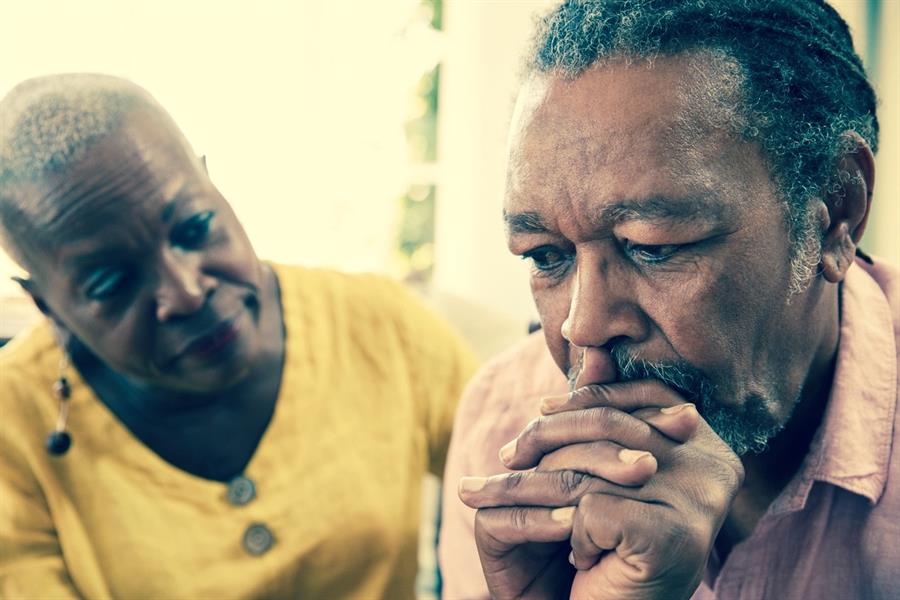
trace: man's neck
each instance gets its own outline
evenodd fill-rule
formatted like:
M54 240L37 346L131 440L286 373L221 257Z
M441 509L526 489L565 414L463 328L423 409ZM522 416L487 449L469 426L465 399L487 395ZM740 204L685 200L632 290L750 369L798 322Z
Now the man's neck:
M840 326L838 290L836 286L821 298L819 307L824 313L823 325L812 340L816 348L803 382L800 397L784 429L770 441L764 453L742 456L745 472L745 481L735 500L717 539L716 546L723 560L733 546L750 536L757 523L777 496L782 492L799 470L809 452L813 440L822 422L832 385L837 356Z

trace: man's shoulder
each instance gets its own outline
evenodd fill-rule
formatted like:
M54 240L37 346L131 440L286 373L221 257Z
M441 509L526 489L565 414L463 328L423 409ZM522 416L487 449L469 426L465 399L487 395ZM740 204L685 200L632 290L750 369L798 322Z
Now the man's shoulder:
M536 331L487 362L476 376L476 380L482 380L493 387L502 387L508 389L510 394L521 395L547 394L565 391L566 381L547 348L542 332Z
M900 402L900 269L897 265L880 259L876 258L868 260L857 260L856 263L868 277L878 287L870 286L874 293L871 298L864 298L870 304L867 319L878 319L881 314L880 321L885 323L889 320L892 324L894 344L894 351L897 367L896 385L898 400ZM877 310L880 303L881 309Z
M895 322L899 316L897 312L900 307L900 269L897 265L878 258L874 258L870 260L857 260L856 264L871 277L882 291L894 312Z
M470 413L473 418L484 419L485 411L501 413L534 413L542 396L566 392L567 388L566 378L561 372L548 351L541 332L535 332L487 362L478 372L468 385L460 411Z

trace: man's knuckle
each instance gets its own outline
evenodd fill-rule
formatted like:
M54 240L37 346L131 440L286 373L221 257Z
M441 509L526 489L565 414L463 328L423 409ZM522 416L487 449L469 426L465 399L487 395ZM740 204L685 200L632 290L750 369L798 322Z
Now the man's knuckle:
M570 470L558 471L557 480L559 490L565 498L573 498L579 496L589 476L582 472Z
M588 425L599 434L607 432L616 426L620 420L621 414L618 410L607 407L598 407L589 411Z
M537 418L528 423L520 437L520 444L523 439L527 442L534 440L540 439L544 428L544 420L541 418Z
M523 507L514 507L509 509L509 520L512 527L523 530L528 529L531 522L530 515L530 509Z
M482 531L489 531L492 525L490 514L490 512L484 509L480 509L475 512L474 525L476 534Z
M522 483L524 479L525 473L521 472L514 472L506 475L503 480L506 490L514 490L518 488Z
M728 462L712 461L704 470L708 483L706 493L706 508L718 513L728 509L734 497L742 483L742 478L739 472Z
M601 502L601 495L593 493L589 493L581 496L578 501L577 508L577 513L589 516L595 514L597 510L602 509Z

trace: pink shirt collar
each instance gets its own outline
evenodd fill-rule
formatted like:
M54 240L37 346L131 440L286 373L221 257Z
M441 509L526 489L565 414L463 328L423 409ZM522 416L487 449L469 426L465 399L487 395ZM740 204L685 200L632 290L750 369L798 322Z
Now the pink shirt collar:
M803 466L793 481L769 508L769 514L778 514L803 509L814 481L826 482L865 497L874 505L882 495L887 480L897 398L897 356L892 311L884 292L859 260L849 270L841 289L841 318L838 354L831 394L821 426L815 437Z

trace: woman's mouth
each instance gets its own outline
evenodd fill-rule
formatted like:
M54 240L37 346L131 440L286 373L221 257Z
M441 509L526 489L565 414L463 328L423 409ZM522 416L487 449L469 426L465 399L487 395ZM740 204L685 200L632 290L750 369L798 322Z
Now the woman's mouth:
M233 344L238 336L240 330L238 316L224 321L217 326L210 332L197 339L190 344L185 351L184 355L204 360L208 360L217 356Z

